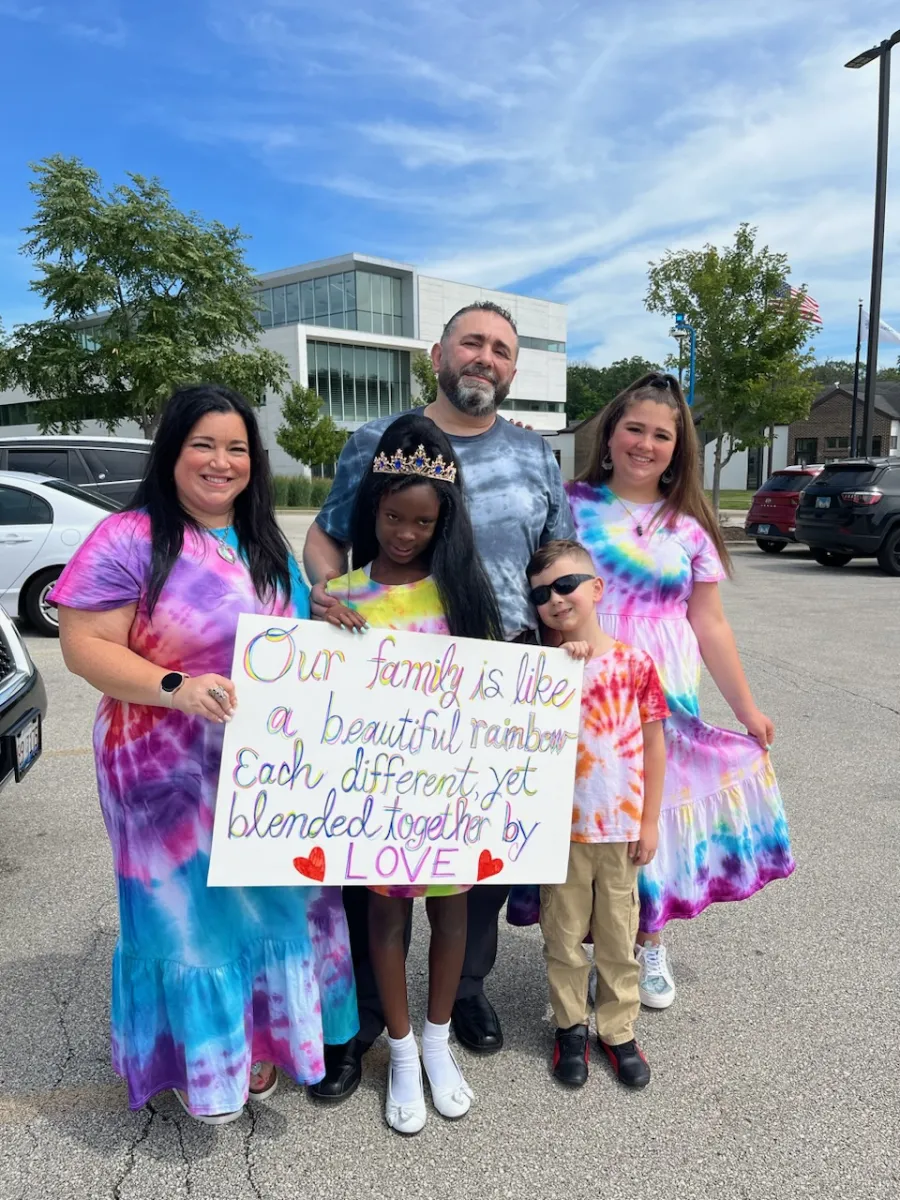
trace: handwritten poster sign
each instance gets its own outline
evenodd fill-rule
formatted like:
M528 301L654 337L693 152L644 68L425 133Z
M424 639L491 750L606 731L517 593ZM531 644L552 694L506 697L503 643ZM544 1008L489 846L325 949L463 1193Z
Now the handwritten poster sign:
M445 885L459 883L557 883L566 879L583 666L559 650L375 629L356 636L319 622L243 614L238 626L233 669L239 708L225 732L208 881L211 886L319 884Z

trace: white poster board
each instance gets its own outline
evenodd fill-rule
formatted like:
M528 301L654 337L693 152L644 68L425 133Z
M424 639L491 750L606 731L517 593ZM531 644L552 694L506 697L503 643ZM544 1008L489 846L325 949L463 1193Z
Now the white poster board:
M567 869L583 667L561 650L375 629L356 635L320 622L242 614L238 626L232 671L239 707L225 731L208 880L209 886L310 885L441 885L492 882L498 884L564 882Z

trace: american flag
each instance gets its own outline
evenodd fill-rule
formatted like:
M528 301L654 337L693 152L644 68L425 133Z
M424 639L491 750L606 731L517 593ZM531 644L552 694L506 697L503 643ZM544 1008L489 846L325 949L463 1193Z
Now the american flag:
M776 289L771 303L773 308L782 307L785 300L801 298L800 315L814 323L821 325L822 321L819 312L819 304L810 296L805 294L784 282Z

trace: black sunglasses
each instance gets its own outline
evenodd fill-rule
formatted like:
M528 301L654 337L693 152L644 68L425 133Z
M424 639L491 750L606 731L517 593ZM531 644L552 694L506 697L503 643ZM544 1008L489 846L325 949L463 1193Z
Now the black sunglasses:
M597 576L586 574L570 574L559 577L551 583L533 588L529 591L530 600L535 607L539 607L545 604L550 600L551 592L561 596L571 595L584 582L594 580Z

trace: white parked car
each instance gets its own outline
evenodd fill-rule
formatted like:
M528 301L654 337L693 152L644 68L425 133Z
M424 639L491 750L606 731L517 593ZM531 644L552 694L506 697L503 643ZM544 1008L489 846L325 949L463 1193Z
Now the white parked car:
M0 471L0 602L8 612L27 620L43 634L58 636L58 614L55 607L47 602L47 595L66 564L97 523L111 512L118 511L119 506L103 497L88 494L65 481L21 472Z

